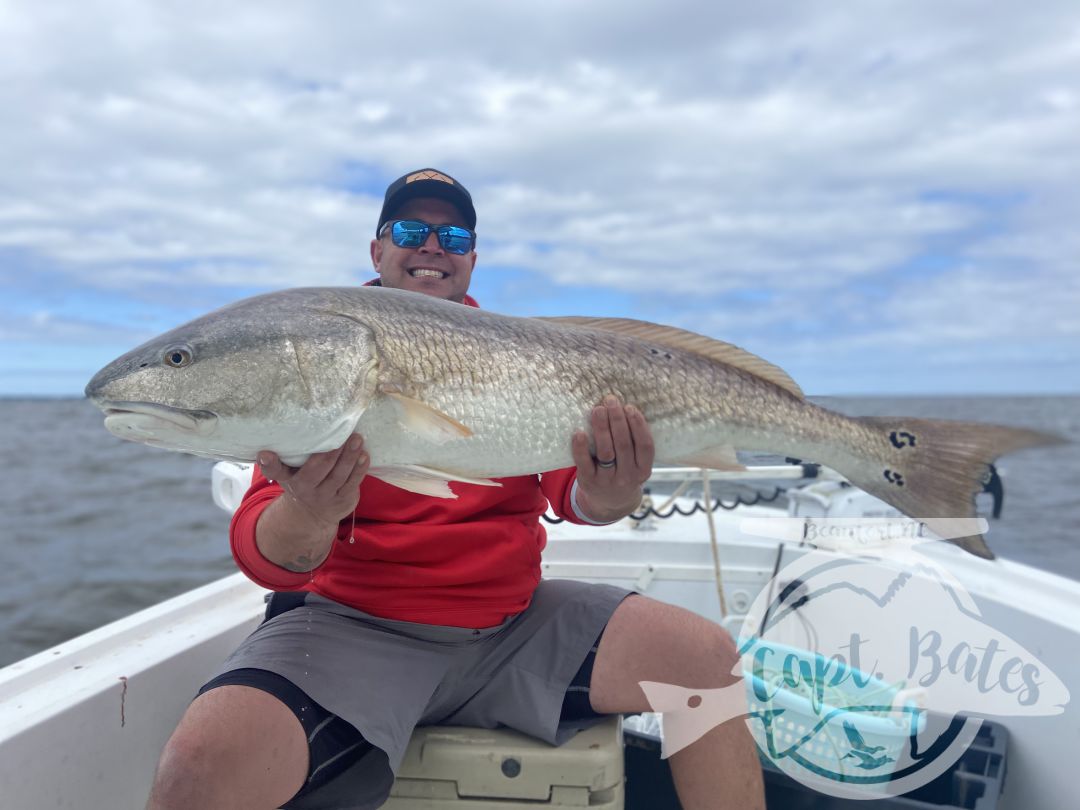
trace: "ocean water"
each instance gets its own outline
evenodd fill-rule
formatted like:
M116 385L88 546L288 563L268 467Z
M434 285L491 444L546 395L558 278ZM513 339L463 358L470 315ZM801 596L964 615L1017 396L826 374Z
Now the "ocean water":
M0 496L0 667L171 596L234 572L227 539L229 516L211 502L209 483L213 462L121 441L104 430L100 413L85 400L0 400L0 464L7 474ZM980 420L1047 430L1071 440L1073 445L1029 450L1006 457L997 465L1005 480L1006 496L1002 520L992 521L987 543L1000 555L1080 580L1080 397L978 397L970 398L816 398L822 405L855 415L903 415Z
M227 539L229 516L211 502L209 484L212 461L158 450L118 440L104 429L100 412L84 399L63 400L0 400L0 466L7 471L7 482L0 490L0 666L234 571Z

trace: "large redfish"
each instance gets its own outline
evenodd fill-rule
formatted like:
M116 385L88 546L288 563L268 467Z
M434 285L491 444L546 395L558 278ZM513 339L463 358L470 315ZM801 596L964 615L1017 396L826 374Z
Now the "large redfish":
M495 485L490 479L571 467L570 436L587 427L589 411L609 393L641 409L654 433L657 463L725 467L734 463L734 449L766 451L821 462L914 519L973 517L975 494L982 489L989 463L1003 453L1056 440L1026 429L902 417L851 418L812 404L783 370L735 346L675 328L624 319L509 317L414 293L376 287L291 289L242 300L169 331L120 357L93 377L85 394L106 413L105 426L120 438L225 460L252 461L259 449L275 450L287 464L299 465L311 454L340 446L353 431L363 434L374 476L407 489L435 497L455 497L446 482ZM994 557L979 535L953 540L979 557Z

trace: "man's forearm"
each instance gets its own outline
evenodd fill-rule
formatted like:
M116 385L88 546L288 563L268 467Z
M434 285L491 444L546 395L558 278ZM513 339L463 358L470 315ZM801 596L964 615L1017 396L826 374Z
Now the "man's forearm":
M329 524L319 520L302 505L285 492L265 509L259 518L256 527L256 544L260 553L269 561L294 573L308 572L318 567L328 556L337 532L337 524Z

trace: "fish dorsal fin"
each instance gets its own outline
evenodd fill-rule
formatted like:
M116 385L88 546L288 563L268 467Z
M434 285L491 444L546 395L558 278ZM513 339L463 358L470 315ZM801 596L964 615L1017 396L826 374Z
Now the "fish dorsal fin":
M584 328L608 331L692 353L730 365L766 380L802 399L804 395L797 383L781 368L737 346L682 329L632 319L577 316L561 316L557 317L537 317L538 320Z

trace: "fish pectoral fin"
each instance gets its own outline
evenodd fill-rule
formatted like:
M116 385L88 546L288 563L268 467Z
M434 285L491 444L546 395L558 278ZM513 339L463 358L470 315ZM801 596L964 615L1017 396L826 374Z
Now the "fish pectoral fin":
M447 499L454 499L458 497L449 487L448 482L452 481L482 486L501 486L501 483L487 479L469 477L449 471L417 465L404 465L400 466L372 468L368 474L386 483L414 493Z
M444 413L418 400L392 390L382 391L396 407L400 421L404 427L434 444L443 444L454 439L467 438L474 434L471 430Z
M693 467L699 467L725 471L745 471L746 467L738 461L735 449L730 446L717 446L698 451L690 455L681 457L675 460L676 464Z

